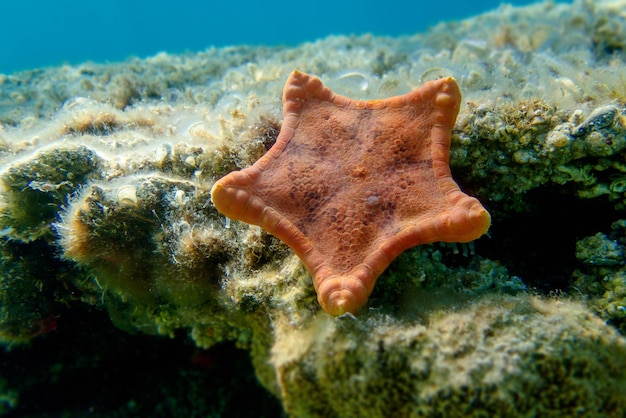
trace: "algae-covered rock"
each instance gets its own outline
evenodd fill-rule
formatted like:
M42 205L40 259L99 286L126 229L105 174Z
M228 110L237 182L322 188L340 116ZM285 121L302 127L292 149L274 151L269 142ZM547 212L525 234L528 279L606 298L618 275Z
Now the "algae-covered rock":
M576 243L576 257L585 264L574 272L572 287L576 292L582 292L590 306L594 310L604 319L619 329L622 334L626 333L626 260L624 253L626 242L626 223L623 219L611 224L611 230L608 234L600 233L582 239Z
M479 416L618 416L625 406L622 368L626 365L626 344L614 330L607 333L601 320L594 316L582 305L568 301L542 300L535 297L491 297L475 299L452 309L448 306L426 307L425 322L376 314L356 318L348 316L335 319L321 314L305 325L297 327L282 318L278 320L270 360L277 373L278 389L287 411L295 416L348 417L380 417L396 416L409 417L434 416L456 417Z
M98 159L93 150L76 144L72 147L54 147L41 150L28 157L24 161L12 163L2 175L2 183L4 187L0 210L2 214L0 221L5 235L20 241L31 241L51 233L50 226L58 217L58 213L67 202L67 197L97 174Z
M61 342L69 337L68 325L87 307L106 315L127 334L149 334L156 345L164 342L159 336L187 340L199 350L218 346L226 340L249 353L258 380L278 398L289 416L623 416L626 410L626 275L624 258L626 241L626 112L625 62L626 4L625 0L577 1L572 4L541 3L524 8L507 7L461 22L438 25L425 33L406 37L332 37L295 47L214 49L194 54L158 56L107 65L92 63L12 74L0 78L0 342L12 350L28 350L54 332ZM212 205L209 192L217 178L253 163L273 145L280 129L282 83L295 68L318 76L334 91L356 99L375 99L401 94L435 77L454 75L464 95L453 136L450 162L453 175L466 193L476 196L494 216L488 235L471 244L431 244L406 251L382 274L366 307L359 314L332 318L320 310L307 270L285 245L261 229L223 218ZM11 395L5 409L20 408L13 383L1 381Z

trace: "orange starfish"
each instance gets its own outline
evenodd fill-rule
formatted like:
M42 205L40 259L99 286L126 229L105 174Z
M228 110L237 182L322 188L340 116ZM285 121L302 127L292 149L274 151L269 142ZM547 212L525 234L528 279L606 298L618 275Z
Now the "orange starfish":
M459 110L461 95L455 80L451 77L428 82L407 94L382 100L358 101L334 93L314 76L294 71L286 82L283 94L283 125L276 142L270 150L252 166L229 174L215 183L211 192L215 207L229 218L257 225L285 242L302 260L312 276L320 305L329 314L354 313L365 304L378 277L401 252L416 245L438 241L451 242L469 242L483 235L490 226L490 216L478 200L463 193L452 178L448 162L452 128Z

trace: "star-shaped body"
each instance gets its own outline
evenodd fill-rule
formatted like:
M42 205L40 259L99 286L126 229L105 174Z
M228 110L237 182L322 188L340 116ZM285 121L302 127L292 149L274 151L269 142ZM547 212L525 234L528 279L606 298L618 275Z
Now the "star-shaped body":
M478 200L463 193L452 178L448 162L452 128L459 110L461 95L455 80L451 77L428 82L407 94L382 100L365 101L353 100L334 93L315 77L296 71L289 76L283 91L283 124L276 142L270 150L252 166L229 174L215 183L211 192L214 206L228 218L258 225L284 242L299 256L312 276L320 305L326 312L335 315L356 311L366 303L378 277L399 254L410 247L431 242L469 242L483 235L490 226L490 216Z

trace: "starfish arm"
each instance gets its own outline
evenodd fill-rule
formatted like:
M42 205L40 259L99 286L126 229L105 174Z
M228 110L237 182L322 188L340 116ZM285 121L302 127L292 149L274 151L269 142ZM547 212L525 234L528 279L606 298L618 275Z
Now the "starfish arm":
M328 313L335 316L341 315L345 313L356 313L366 302L373 289L376 279L380 273L376 274L365 264L360 264L347 274L337 274L324 276L325 272L315 276L314 281L319 303L322 308Z
M319 303L327 313L337 316L348 312L355 313L364 306L373 290L378 277L388 266L397 255L392 257L380 249L378 249L364 260L347 274L334 275L330 272L318 271L314 276L314 281Z
M323 84L319 78L310 75L296 70L292 72L287 81L283 93L283 112L285 116L291 113L299 114L301 109L301 105L304 100L311 98L327 101L334 101L335 93Z
M311 243L293 224L278 212L268 205L259 197L253 194L249 189L252 185L255 172L254 166L247 169L234 172L215 183L211 191L212 200L217 210L232 220L236 220L260 226L269 233L275 236L287 244L301 259L305 259L306 255L311 250Z
M236 171L217 181L213 186L211 190L211 200L219 212L231 219L236 220L246 220L249 216L247 213L254 198L248 189L253 181L248 173L244 171Z
M477 239L486 233L489 228L491 221L490 215L478 200L459 191L453 191L451 199L457 203L448 211L441 213L432 219L428 219L396 232L392 239L386 241L372 254L370 264L382 268L381 272L399 255L406 250L415 246L435 242L455 242L466 243Z
M457 84L452 77L438 80L426 84L425 87L429 87L426 91L433 95L431 99L434 105L432 113L433 125L431 129L431 154L434 174L436 178L452 177L449 166L449 159L451 140L451 133L460 107L461 95ZM427 94L423 92L422 97ZM431 89L438 89L433 91Z
M490 226L491 222L491 216L478 200L465 194L459 190L455 193L452 199L456 199L456 204L446 220L442 222L439 227L440 235L440 241L445 242L455 242L466 243L477 239L486 233Z

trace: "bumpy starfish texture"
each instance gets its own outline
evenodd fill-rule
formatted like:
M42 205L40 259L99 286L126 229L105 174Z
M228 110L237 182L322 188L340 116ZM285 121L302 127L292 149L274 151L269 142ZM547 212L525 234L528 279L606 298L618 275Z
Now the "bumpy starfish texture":
M212 189L212 200L216 208L229 218L257 225L285 242L302 260L312 276L320 305L329 314L354 313L366 303L378 277L399 254L410 247L431 242L469 242L483 235L490 226L490 215L478 200L463 193L452 178L449 166L451 131L460 107L461 94L455 80L451 77L428 82L407 94L382 100L360 101L335 94L316 77L296 71L289 76L283 91L283 124L276 144L252 166L229 174L215 183Z

